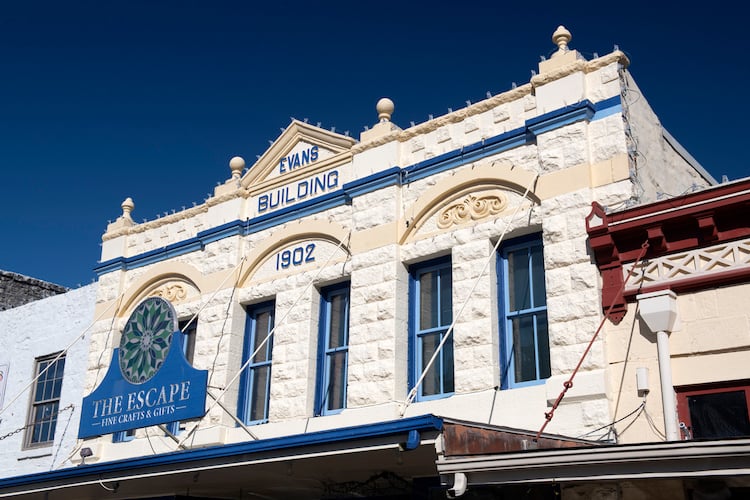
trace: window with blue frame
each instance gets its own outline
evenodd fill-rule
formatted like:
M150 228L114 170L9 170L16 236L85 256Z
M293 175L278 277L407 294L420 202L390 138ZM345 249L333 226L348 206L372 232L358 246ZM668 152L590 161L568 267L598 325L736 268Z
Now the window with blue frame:
M414 387L446 335L453 320L452 289L452 271L450 258L442 258L410 267L410 285L409 298L410 302L409 385ZM416 400L432 399L451 395L454 390L454 369L453 340L451 335L446 341L430 367L416 393Z
M346 407L349 336L349 296L350 284L346 283L326 288L321 291L321 298L319 336L318 379L316 389L316 415L324 415L337 413Z
M540 234L512 241L502 246L498 256L498 279L501 316L501 358L503 362L501 388L511 388L537 384L551 375L550 360L543 246Z
M243 366L248 363L241 375L238 406L239 418L246 424L254 424L267 422L269 413L269 407L273 342L273 336L269 336L273 330L275 317L275 304L271 302L247 307L247 317L242 362Z

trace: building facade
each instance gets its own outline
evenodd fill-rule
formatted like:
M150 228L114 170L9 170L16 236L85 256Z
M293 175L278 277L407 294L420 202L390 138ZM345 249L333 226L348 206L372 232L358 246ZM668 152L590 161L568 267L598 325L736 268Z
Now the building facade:
M4 475L11 476L54 470L71 466L69 454L76 448L81 399L83 392L91 336L85 331L92 323L98 285L93 284L52 296L31 301L0 313L0 451L4 465Z
M386 98L377 102L378 122L355 139L294 120L253 166L236 157L230 162L231 177L203 204L139 225L130 216L136 205L129 199L122 204L123 213L105 232L82 397L113 384L109 374L141 385L180 362L207 375L205 387L176 382L97 398L82 419L80 440L68 452L76 468L0 481L0 494L45 498L67 498L195 496L206 498L344 498L357 496L417 498L488 494L512 496L523 488L539 498L555 498L562 485L547 476L530 481L477 474L469 462L503 452L532 456L540 450L571 453L657 439L641 420L627 429L613 423L635 402L619 328L635 328L626 300L608 291L623 281L621 259L606 266L591 231L611 213L657 201L659 194L700 191L716 183L663 128L629 75L627 57L619 51L588 61L568 46L571 34L561 27L552 36L558 50L525 85L403 130L391 121L395 105ZM160 344L161 334L142 325L144 302L159 296L179 332ZM201 415L152 423L153 413L173 415L196 392L206 400ZM620 308L619 324L596 336L608 297ZM578 489L561 490L565 498L580 498ZM651 359L636 367L655 371ZM686 388L707 381L683 379ZM594 201L599 219L588 218Z

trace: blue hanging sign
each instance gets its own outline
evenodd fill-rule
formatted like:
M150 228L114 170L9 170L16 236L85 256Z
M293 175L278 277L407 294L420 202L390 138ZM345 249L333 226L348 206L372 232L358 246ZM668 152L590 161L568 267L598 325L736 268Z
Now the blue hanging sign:
M170 302L160 297L150 297L141 302L132 313L124 329L119 348L115 348L108 371L101 383L91 394L83 398L81 418L78 439L204 416L208 370L196 370L187 361L181 348L183 335L178 329L176 314Z

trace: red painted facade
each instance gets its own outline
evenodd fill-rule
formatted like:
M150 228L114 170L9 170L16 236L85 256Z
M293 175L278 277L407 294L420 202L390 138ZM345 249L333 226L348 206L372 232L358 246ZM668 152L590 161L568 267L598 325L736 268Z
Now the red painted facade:
M602 277L602 298L603 310L616 325L621 321L627 310L627 303L635 300L635 295L661 289L671 289L677 292L701 289L750 280L750 267L673 280L666 283L634 289L625 289L624 269L636 261L646 244L644 259L651 259L679 252L693 250L734 240L750 237L750 178L697 192L614 213L606 213L604 208L596 202L592 202L592 210L586 218L586 226L591 250Z

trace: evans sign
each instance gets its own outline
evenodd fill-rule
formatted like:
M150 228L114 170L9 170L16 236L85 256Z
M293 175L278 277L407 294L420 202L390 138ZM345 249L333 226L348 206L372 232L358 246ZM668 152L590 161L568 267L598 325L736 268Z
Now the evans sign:
M163 298L151 297L140 303L131 316L124 330L119 348L115 349L109 369L102 382L91 394L83 399L78 439L203 416L205 412L205 404L208 370L197 370L188 363L182 351L183 335L177 328L176 314L171 304Z

